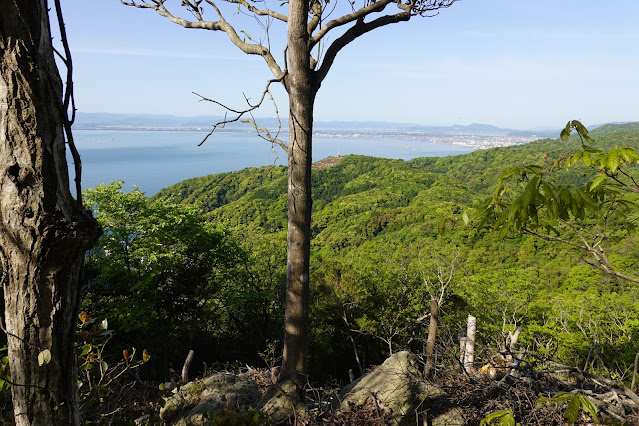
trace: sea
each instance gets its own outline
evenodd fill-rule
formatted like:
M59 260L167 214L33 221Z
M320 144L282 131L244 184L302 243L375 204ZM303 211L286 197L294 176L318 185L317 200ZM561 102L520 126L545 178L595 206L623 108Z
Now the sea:
M188 131L124 130L82 130L74 130L74 138L82 160L82 187L87 188L120 180L124 181L126 190L137 187L150 196L171 185L189 178L240 170L245 168L273 165L286 165L286 153L278 146L272 147L270 143L253 133L237 132L216 132L202 145L198 146L206 136L206 132ZM349 136L319 135L313 137L313 162L330 156L354 154L395 159L407 160L419 157L456 155L471 152L473 148L462 146L434 143L423 137L393 137L373 134L363 135Z

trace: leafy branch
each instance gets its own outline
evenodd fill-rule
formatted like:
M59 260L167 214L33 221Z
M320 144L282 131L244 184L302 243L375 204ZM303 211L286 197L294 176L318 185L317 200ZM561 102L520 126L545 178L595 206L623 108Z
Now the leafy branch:
M552 162L548 168L535 164L513 167L500 176L496 190L477 209L473 218L473 225L478 229L490 227L499 231L501 239L514 234L527 234L549 241L560 242L588 253L594 260L590 265L613 276L639 284L639 278L618 271L607 256L605 244L612 236L635 232L639 208L635 195L639 190L633 167L639 160L639 154L631 147L617 147L606 152L592 146L595 142L586 129L578 120L569 121L561 133L561 141L567 140L574 129L581 142L580 150L571 155ZM593 175L582 185L564 184L558 171L571 169L579 164L590 169ZM471 221L464 216L465 223Z

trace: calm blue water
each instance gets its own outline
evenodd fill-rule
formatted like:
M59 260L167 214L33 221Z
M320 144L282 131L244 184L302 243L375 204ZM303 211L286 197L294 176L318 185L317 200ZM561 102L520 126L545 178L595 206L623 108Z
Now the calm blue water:
M127 186L135 184L150 196L161 189L188 178L243 169L249 167L258 167L273 164L286 165L286 154L278 147L276 161L270 144L251 133L219 132L210 137L204 145L197 147L206 134L201 132L75 130L74 135L83 163L82 187L86 188L120 179L124 180ZM408 160L416 157L453 155L471 152L471 148L433 143L423 140L415 140L408 138L382 138L368 137L353 138L321 137L315 136L312 161L318 161L329 156L355 154Z

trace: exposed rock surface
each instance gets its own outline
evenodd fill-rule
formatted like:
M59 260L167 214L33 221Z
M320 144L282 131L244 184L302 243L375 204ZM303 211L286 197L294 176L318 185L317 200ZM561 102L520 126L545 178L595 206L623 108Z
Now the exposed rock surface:
M203 424L206 416L224 409L243 411L256 406L261 396L256 383L247 376L227 373L218 373L205 378L201 381L191 382L184 386L173 396L167 399L165 405L160 412L161 419L168 424L176 425Z
M290 423L295 424L295 419L308 418L308 412L306 406L301 402L297 387L291 379L286 381L272 385L263 396L257 406L257 410L265 412L269 417L272 424L285 424Z
M372 398L382 411L386 411L389 424L398 425L430 424L435 425L466 425L461 410L451 407L447 400L446 393L438 387L424 380L418 363L414 355L407 351L395 353L382 364L344 388L340 393L333 407L343 410L352 410L365 404L368 399Z

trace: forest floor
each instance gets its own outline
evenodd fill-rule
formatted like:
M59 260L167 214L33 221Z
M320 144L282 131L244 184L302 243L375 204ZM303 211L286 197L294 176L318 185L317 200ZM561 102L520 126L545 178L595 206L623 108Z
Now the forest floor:
M493 424L550 425L576 424L581 425L605 424L610 425L639 425L639 401L636 394L622 384L570 367L554 364L551 369L544 372L522 371L516 376L500 374L501 379L493 379L487 374L469 374L451 369L437 369L429 381L438 385L446 392L451 407L461 407L468 426L479 425L492 414L495 419ZM379 401L371 400L351 412L325 410L327 403L339 393L338 388L308 386L306 390L306 401L311 418L291 423L297 425L362 425L379 426L388 424L383 405ZM102 424L122 424L159 425L160 392L152 386L138 384L134 386L122 387L117 393L117 410L110 412L108 416L98 416L92 420ZM263 394L271 383L270 372L266 369L249 368L248 372ZM499 415L512 415L514 422L508 422ZM207 424L217 425L214 415ZM248 373L244 368L233 373Z

